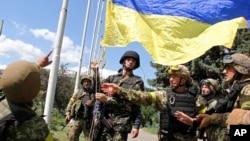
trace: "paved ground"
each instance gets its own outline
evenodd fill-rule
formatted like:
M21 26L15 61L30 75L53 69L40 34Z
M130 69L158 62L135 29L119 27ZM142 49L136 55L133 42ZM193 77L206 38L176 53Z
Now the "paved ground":
M158 139L157 135L156 134L152 134L143 130L144 129L140 129L140 130L139 134L137 138L131 138L130 134L129 133L128 140L129 141L157 141Z

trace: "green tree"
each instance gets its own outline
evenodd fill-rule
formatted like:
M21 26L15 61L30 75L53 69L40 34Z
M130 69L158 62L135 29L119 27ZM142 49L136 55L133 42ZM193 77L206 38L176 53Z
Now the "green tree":
M75 72L73 72L67 69L67 65L69 64L63 64L65 65L61 65L60 68L58 75L56 88L55 97L55 107L58 108L59 111L64 112L65 109L67 105L69 100L73 93L75 84Z

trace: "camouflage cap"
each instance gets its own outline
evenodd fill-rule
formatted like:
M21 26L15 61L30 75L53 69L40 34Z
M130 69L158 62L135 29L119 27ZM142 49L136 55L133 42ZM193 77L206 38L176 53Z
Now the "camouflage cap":
M236 53L232 55L228 55L224 56L223 61L224 64L233 64L233 65L237 72L238 72L245 75L249 75L250 73L250 57L244 54Z
M183 65L177 65L173 66L169 66L166 70L167 75L169 76L173 74L179 75L181 77L187 79L189 84L191 84L193 80L191 77L189 69L185 66Z
M14 102L21 103L31 103L38 93L40 89L40 68L37 64L25 61L15 61L7 66L7 67L4 71L0 80L0 86L2 89L7 99Z
M83 84L83 80L89 80L92 84L93 81L91 76L87 75L83 75L81 78L81 82L80 80L81 86Z

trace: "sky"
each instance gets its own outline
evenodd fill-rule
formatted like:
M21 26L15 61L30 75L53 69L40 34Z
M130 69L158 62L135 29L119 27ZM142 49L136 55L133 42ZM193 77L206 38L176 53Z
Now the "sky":
M36 61L40 57L55 49L55 42L59 20L62 8L63 0L27 0L23 1L19 0L6 0L4 1L0 1L0 20L4 21L2 32L0 36L0 69L4 69L7 65L13 61L18 60ZM84 26L88 0L68 0L68 5L67 9L66 22L64 30L63 41L60 56L60 65L67 64L67 68L77 72L80 58L84 31L86 31L85 37L84 52L82 60L82 72L86 71L91 54L91 45L95 45L92 38L94 31L98 31L98 28L94 29L97 8L98 6L98 0L91 0L88 23L87 28L84 30ZM141 76L147 87L147 79L155 78L155 69L150 66L150 61L153 61L151 57L141 45L135 42L125 47L110 47L106 48L106 54L104 58L106 64L104 68L100 69L102 77L106 78L108 75L116 73L118 69L122 67L119 61L123 53L129 50L133 50L139 53L141 63L139 68L134 71L134 74ZM104 9L101 25L99 38L103 38L104 31L105 15L105 11ZM102 46L97 48L102 51ZM101 3L99 3L99 7L101 10ZM53 57L53 52L50 58L51 60ZM50 69L51 65L46 68ZM95 54L100 55L100 52Z

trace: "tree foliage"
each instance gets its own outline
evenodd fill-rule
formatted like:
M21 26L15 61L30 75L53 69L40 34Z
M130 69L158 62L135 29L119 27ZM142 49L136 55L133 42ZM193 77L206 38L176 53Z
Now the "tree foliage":
M69 64L65 64L61 65L59 70L58 73L56 88L54 100L54 108L57 108L57 110L64 113L64 111L67 105L69 100L73 93L75 84L75 72L73 72L67 69L67 65ZM43 106L42 109L44 109L44 105L47 87L48 87L49 74L49 70L43 69L41 71L41 93L43 93L41 97L40 95L37 99L42 99L43 103L38 102Z

